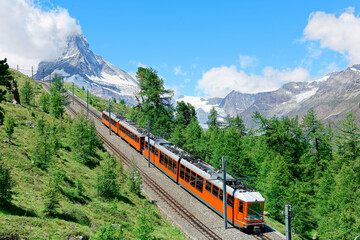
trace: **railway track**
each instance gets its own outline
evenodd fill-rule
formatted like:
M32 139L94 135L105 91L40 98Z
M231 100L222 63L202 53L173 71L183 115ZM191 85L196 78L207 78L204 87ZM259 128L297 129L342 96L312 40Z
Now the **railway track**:
M190 224L193 228L198 230L205 238L210 239L223 239L215 233L198 219L189 211L184 207L155 181L146 173L136 166L137 170L141 172L144 183L153 191L170 207L180 216ZM112 151L117 157L121 157L124 161L123 161L129 168L131 165L131 160L126 156L110 141L100 132L98 130L98 134L103 141L106 147ZM100 116L89 109L89 113L99 121L101 122ZM69 105L65 107L75 116L79 114ZM75 98L75 102L81 106L85 108L87 107L82 102ZM45 84L44 84L47 89L49 87Z

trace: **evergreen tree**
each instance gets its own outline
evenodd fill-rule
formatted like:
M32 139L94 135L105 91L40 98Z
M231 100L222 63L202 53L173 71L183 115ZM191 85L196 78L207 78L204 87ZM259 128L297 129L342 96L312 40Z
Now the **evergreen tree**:
M212 107L212 109L210 111L208 118L207 124L209 129L217 127L219 127L220 124L218 120L218 113L215 108L216 107Z
M10 142L11 144L11 138L14 132L15 125L15 121L12 116L8 115L5 118L5 131L8 137L9 144Z
M57 118L61 118L65 112L64 107L64 106L69 104L68 100L68 96L64 94L66 91L63 87L60 77L55 74L55 76L53 80L52 85L50 88L50 93L51 91L50 98L50 107L49 105L50 113L51 115Z
M2 159L0 157L0 206L2 206L10 202L11 202L13 193L12 188L14 185L14 183L11 177L11 173L9 168L6 167Z
M43 212L45 215L46 216L51 217L55 217L55 216L60 205L59 200L59 192L57 182L54 176L50 176L48 185L43 195L44 199L44 207Z
M118 172L117 170L119 167L114 157L108 155L105 160L102 161L100 167L97 172L96 189L98 195L103 197L107 199L112 199L119 196L118 176Z
M20 93L23 98L23 100L26 104L30 104L30 102L32 99L34 94L32 86L29 80L27 80L22 88L21 87Z
M185 126L191 123L192 118L196 118L196 114L194 106L193 107L190 103L186 103L183 101L181 101L177 103L176 110L176 123L178 124L185 125Z
M35 138L33 149L32 159L33 159L35 166L45 170L49 167L52 161L54 153L54 149L51 145L51 141L50 137L49 128L47 124L43 119L39 119L37 123L37 133Z
M85 114L79 114L73 121L71 125L69 136L69 140L71 148L74 152L74 156L77 161L89 166L91 166L95 164L92 158L96 156L96 152L97 148L101 146L101 142L98 137L97 134L94 122L89 120Z
M136 76L139 82L140 91L139 94L142 100L143 100L141 108L142 108L144 114L141 118L140 125L145 127L147 124L147 120L150 120L153 133L162 135L171 132L172 128L173 116L173 110L172 106L171 101L173 94L173 90L165 89L163 80L157 75L157 71L151 68L145 68L139 67Z
M7 59L5 58L4 60L0 60L0 86L3 86L9 91L11 87L11 80L13 80L13 78L9 70L9 66L7 63ZM7 91L3 89L0 89L0 103L4 100L6 95Z
M360 129L356 122L356 118L355 114L351 112L351 113L347 114L346 119L341 122L338 132L336 141L338 149L339 156L341 156L341 160L342 159L346 161L350 160L354 160L360 156Z
M187 151L200 158L203 159L205 158L205 154L204 143L203 144L204 138L204 134L203 130L199 124L197 120L197 118L193 118L191 122L186 128L184 134L185 143L183 147Z
M42 92L42 93L39 100L39 104L42 110L42 111L47 112L49 112L50 99L49 95L45 92Z

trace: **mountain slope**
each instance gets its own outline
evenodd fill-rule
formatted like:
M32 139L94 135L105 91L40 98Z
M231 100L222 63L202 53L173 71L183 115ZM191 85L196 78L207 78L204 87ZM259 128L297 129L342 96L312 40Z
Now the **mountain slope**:
M81 35L74 35L68 38L67 42L67 46L59 57L55 61L39 62L38 71L33 78L38 79L49 79L50 74L54 75L55 73L63 77L65 82L74 83L78 86L83 87L95 95L106 99L110 99L114 98L118 100L124 99L127 104L134 105L136 102L134 96L138 91L138 83L127 73L106 61L101 56L97 56L90 50L88 42L82 33Z

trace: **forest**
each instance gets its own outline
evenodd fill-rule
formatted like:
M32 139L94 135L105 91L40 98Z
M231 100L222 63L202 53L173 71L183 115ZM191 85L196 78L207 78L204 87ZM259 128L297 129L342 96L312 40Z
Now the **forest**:
M151 132L162 136L197 157L220 169L221 165L221 157L225 156L227 160L227 170L233 177L242 179L261 193L266 199L265 209L267 216L280 222L284 222L284 206L289 203L292 207L292 230L299 237L303 239L353 239L360 234L360 126L355 114L351 112L341 121L336 123L324 122L317 118L316 112L311 108L303 118L276 117L266 118L258 112L254 112L253 119L258 127L254 129L247 129L240 116L233 117L227 116L224 121L219 121L219 116L215 109L211 110L208 120L208 129L204 130L198 123L194 107L187 103L178 102L175 109L172 103L172 92L164 87L164 83L155 69L139 67L137 72L140 88L139 99L139 105L133 108L125 114L140 125L146 128L147 120L151 121Z

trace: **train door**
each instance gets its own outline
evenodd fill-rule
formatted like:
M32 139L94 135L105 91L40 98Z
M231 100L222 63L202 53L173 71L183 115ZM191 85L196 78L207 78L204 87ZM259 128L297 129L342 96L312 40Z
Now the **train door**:
M140 147L141 151L140 149L141 153L142 153L144 149L144 137L140 137Z
M236 219L242 222L244 222L244 202L243 202L239 200L238 203L237 209L235 209Z

